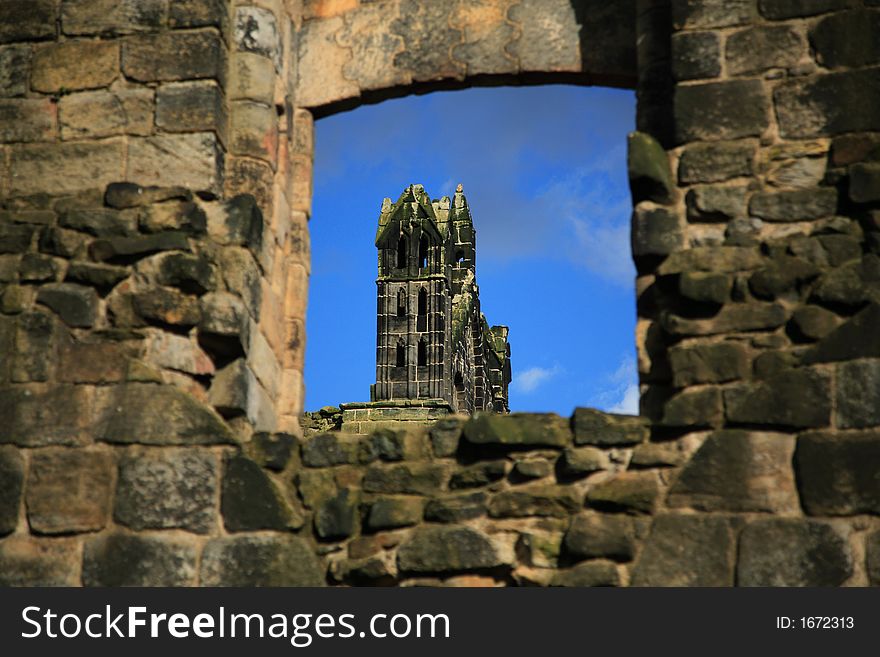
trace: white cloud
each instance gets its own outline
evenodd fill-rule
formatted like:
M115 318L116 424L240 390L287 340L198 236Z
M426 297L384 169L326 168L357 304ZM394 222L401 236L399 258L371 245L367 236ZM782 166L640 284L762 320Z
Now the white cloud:
M638 384L629 384L625 390L622 399L615 405L608 409L608 412L631 415L638 415L639 411L639 402L640 396Z
M635 360L632 356L624 355L621 360L616 370L604 376L604 389L593 397L591 403L596 407L607 412L637 415L639 410L639 396L638 378Z
M557 365L549 368L532 367L515 374L511 386L514 390L525 394L533 392L541 385L562 372L562 368Z

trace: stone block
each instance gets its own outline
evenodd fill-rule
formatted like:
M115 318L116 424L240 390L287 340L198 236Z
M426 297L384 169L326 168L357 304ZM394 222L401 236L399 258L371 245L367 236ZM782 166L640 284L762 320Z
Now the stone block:
M866 544L865 548L866 556L866 566L869 582L872 586L880 585L880 532L874 531L866 537Z
M168 187L180 185L194 191L204 191L219 194L222 186L223 149L216 134L211 132L172 134L154 135L156 136L129 140L128 164L125 177L142 185L152 185Z
M567 2L538 0L528 0L511 7L508 13L508 18L521 29L518 37L505 47L505 51L518 59L521 71L579 71L581 65L580 56L578 23L574 6ZM447 37L458 42L457 34L452 33ZM543 48L533 48L534 43L543 43ZM442 41L432 45L437 48ZM416 77L419 73L417 65L416 70Z
M730 521L726 517L707 515L678 515L664 514L655 518L651 530L632 572L631 586L733 586L734 580L735 540Z
M455 417L437 421L429 430L429 433L434 454L438 458L453 456L457 451L462 433L462 428L466 420L464 417Z
M91 328L97 319L98 307L98 298L94 289L70 283L52 283L41 287L37 295L37 302L46 306L55 312L68 326L80 328Z
M158 89L156 97L156 125L164 130L171 132L213 131L224 141L226 136L226 109L222 90L214 80L201 80L203 81L171 83L161 85Z
M83 550L82 585L94 587L120 587L125 586L148 587L193 586L195 582L197 556L195 547L188 543L165 538L114 533L86 540Z
M358 84L343 76L343 68L351 59L351 50L338 44L337 35L344 26L343 17L335 16L323 20L305 21L299 34L297 55L299 74L296 95L298 104L305 108L318 107L334 101L359 95Z
M614 563L604 560L597 560L579 564L571 568L557 571L550 580L550 586L559 587L611 587L620 586L621 582L619 571Z
M805 45L795 29L788 26L753 26L737 32L729 36L726 43L726 58L728 74L733 75L757 74L772 68L786 68L794 66L806 52Z
M740 246L703 246L690 248L673 254L663 262L657 270L658 274L663 276L678 273L699 271L717 273L730 273L758 268L764 264L764 258L756 248Z
M53 371L55 363L56 328L54 320L49 314L42 312L24 312L18 318L13 336L13 349L9 351L9 374L12 382L48 381Z
M792 316L791 325L802 339L811 341L820 340L833 331L842 322L835 314L818 306L806 305L796 309Z
M750 276L748 283L752 294L759 298L771 300L779 298L786 298L790 300L799 300L801 296L801 291L810 282L819 276L820 271L817 267L805 260L785 255L772 257L767 265Z
M162 0L63 0L61 7L61 27L65 35L91 35L114 36L149 31L156 31L164 26L167 15L166 3Z
M773 93L781 138L786 139L811 138L853 132L866 132L880 130L880 118L873 110L880 102L880 69L870 68L815 76L804 79L793 79L778 85Z
M725 27L748 24L754 21L756 17L756 9L754 0L672 0L672 24L677 29L695 29Z
M18 449L11 446L0 446L0 537L5 536L15 531L18 525L18 521L25 474L24 469L24 462Z
M358 525L358 513L356 496L347 488L340 491L334 496L324 500L317 506L314 516L314 523L315 531L319 538L326 540L335 540L344 539L354 534Z
M55 23L57 15L57 2L53 0L7 0L4 4L4 19L0 25L0 43L35 40L53 39L55 35Z
M142 208L139 213L138 224L141 230L148 233L154 233L168 231L181 231L186 234L193 235L200 235L205 233L207 228L207 218L205 213L199 205L191 201L172 200L166 202L158 203Z
M632 198L634 204L647 200L659 203L667 203L672 200L674 187L667 153L658 142L648 134L637 132L633 132L628 135L628 157L627 161L628 173Z
M822 218L835 214L837 207L837 190L832 188L819 188L813 189L754 194L749 202L749 213L766 221L778 222L795 221L803 221Z
M96 240L89 247L90 255L95 259L101 261L113 261L125 263L145 257L154 253L170 250L189 250L189 245L185 233L174 231L168 231L157 234L133 237L121 237Z
M230 456L225 459L221 498L221 508L225 529L231 532L265 530L277 530L282 531L301 527L304 521L302 514L286 501L280 490L270 477L254 461L242 456Z
M236 8L233 30L233 40L238 50L261 55L268 58L275 64L275 68L280 71L281 67L281 53L282 47L280 35L275 15L269 10L261 7L247 6Z
M678 144L699 140L714 141L760 136L769 126L769 104L761 83L757 80L735 80L677 87L674 98L675 139ZM731 112L730 107L738 107L737 112Z
M299 450L299 441L295 436L285 433L275 433L259 432L252 435L251 448L253 457L261 466L277 472L283 471L293 456L294 450Z
M577 512L582 506L581 499L576 490L563 486L543 485L504 491L493 495L488 505L488 514L494 518L520 518L533 516L563 518Z
M845 539L828 524L800 518L773 518L754 521L745 527L740 536L737 569L737 586L796 586L801 587L840 586L852 575L853 569L851 552Z
M584 559L605 558L621 561L631 561L635 553L635 532L633 520L627 516L611 515L579 515L572 519L571 525L565 535L563 544L567 555L579 561Z
M688 220L694 222L714 222L719 221L726 222L747 216L747 200L748 190L746 185L727 186L705 185L691 187L686 196L687 214Z
M527 459L516 461L513 468L512 473L513 477L520 480L539 479L550 476L553 472L553 462L541 458L531 459Z
M38 245L41 252L65 258L70 258L85 255L85 250L84 246L87 240L86 236L74 231L64 229L55 227L48 227L40 233Z
M571 477L582 477L592 473L606 469L609 465L609 461L606 453L595 447L586 446L588 447L570 447L565 449L559 462L560 466L560 471L565 475Z
M718 141L720 142L700 143L687 146L683 151L679 162L678 177L680 182L685 184L694 183L721 182L733 178L751 175L753 170L753 160L756 148L752 141Z
M145 187L129 182L113 182L107 186L104 197L105 205L117 209L123 209L146 206L170 200L181 200L188 201L192 199L192 192L184 188L176 186L168 187Z
M28 78L30 70L31 54L30 45L23 44L0 47L0 97L17 97L24 96L28 89Z
M684 233L676 213L665 208L641 204L636 207L632 215L631 247L634 256L657 255L667 255L684 248Z
M226 63L226 49L219 34L213 31L183 32L171 31L133 36L123 42L121 63L123 71L127 77L140 82L175 81L213 78L221 82L224 80Z
M636 446L633 450L629 465L631 469L661 467L669 467L682 465L688 458L687 448L682 442L644 443Z
M212 375L215 370L213 362L192 337L172 333L159 329L148 329L144 346L143 361L160 368L182 372L196 376Z
M830 333L804 354L803 359L805 364L846 360L864 357L880 358L880 341L876 340L877 331L880 326L880 304L872 303L846 321Z
M241 194L228 200L223 206L221 212L215 212L210 214L208 222L208 231L212 238L222 244L229 245L237 245L250 247L255 253L259 251L261 246L264 227L263 215L253 195L249 194Z
M781 371L770 376L763 381L726 389L724 395L727 419L731 422L746 424L760 424L801 428L826 426L830 423L831 409L831 391L829 377L821 371L809 368L798 368Z
M748 378L750 371L750 363L746 349L740 342L722 342L712 344L689 346L675 346L669 350L669 357L673 378L673 385L678 388L704 383L719 383Z
M216 286L216 277L214 268L206 256L181 253L168 253L160 255L153 259L156 266L156 281L162 285L176 288L187 294L196 295L201 295L213 290Z
M497 460L479 464L462 469L454 473L450 479L449 486L451 490L477 487L484 486L504 478L507 470L507 465L505 461L501 460Z
M229 25L228 6L225 0L175 0L169 6L169 25L174 28L218 27L223 34L227 34Z
M230 67L230 78L227 92L230 100L248 100L267 105L272 104L274 100L275 80L275 68L272 60L260 55L248 52L239 52L233 57Z
M837 12L824 18L814 25L810 32L810 40L817 62L826 68L833 69L868 66L880 62L880 45L876 37L880 29L880 10L857 10Z
M197 325L200 319L198 299L170 288L160 287L153 287L143 291L135 293L133 297L133 305L138 315L148 321L162 325L168 325L184 327L191 327Z
M108 520L110 507L113 460L109 453L94 450L54 448L35 452L31 455L26 496L28 522L32 531L41 534L59 534L97 531L104 528Z
M50 141L55 140L57 107L47 98L41 99L0 99L0 142L21 142Z
M128 359L137 356L140 350L140 345L119 341L104 340L92 338L90 341L62 340L59 347L58 380L65 383L80 383L103 384L125 381L128 371Z
M133 215L115 210L102 208L94 208L92 209L73 209L61 215L59 222L60 226L99 237L132 236L137 234L137 224L136 219Z
M124 145L121 139L110 139L94 142L68 142L48 144L25 144L15 145L10 148L10 162L11 172L9 187L12 194L21 196L43 193L49 188L56 194L74 193L83 190L101 188L113 181L123 177L124 155Z
M661 425L669 427L697 427L720 426L723 414L723 408L721 394L717 387L702 387L682 390L669 399L664 406Z
M456 523L486 515L486 506L487 496L483 491L469 494L431 499L426 505L424 515L426 522Z
M835 425L841 429L880 426L880 359L866 359L839 363L836 368L837 385L836 390Z
M271 401L248 366L244 359L237 359L217 372L209 392L209 402L225 417L244 415L258 431L271 431L275 429L275 417Z
M84 386L56 385L34 389L22 386L13 386L0 390L0 426L5 427L0 437L0 443L9 443L29 447L53 445L81 445L91 441L94 421L89 411L92 407L92 391Z
M852 200L858 203L867 203L880 201L880 163L857 163L849 166L849 195Z
M504 555L499 554L489 537L477 530L467 527L420 527L414 531L409 540L400 547L397 555L398 567L401 572L425 573L458 572L462 571L497 567L505 564Z
M646 471L644 472L628 472L618 473L589 489L586 496L587 502L593 508L615 512L625 512L631 514L648 514L652 513L660 493L659 483L654 472Z
M388 466L382 465L372 465L366 471L363 482L364 491L369 492L393 494L397 493L402 494L431 495L440 490L446 481L448 474L446 466L440 464L426 463L415 463Z
M682 470L669 493L666 504L671 507L688 507L704 511L762 512L782 513L797 512L800 507L791 464L795 439L790 435L736 430L727 430L712 433Z
M80 557L79 550L75 539L63 538L34 538L27 536L12 536L0 542L0 587L70 587L79 585Z
M705 336L729 333L775 329L785 324L788 318L788 313L785 307L778 303L769 303L753 302L748 304L739 303L727 304L712 318L704 319L696 319L684 318L670 314L662 318L663 329L672 336Z
M230 149L233 154L252 156L274 164L277 158L278 142L277 114L272 106L248 101L234 101L231 106L230 127Z
M32 61L31 84L34 91L48 93L105 87L114 81L119 75L119 44L113 41L70 40L52 44L36 50Z
M806 512L811 515L856 515L862 513L880 514L880 493L876 481L876 463L880 455L880 431L875 429L855 432L813 432L802 434L798 439L794 460L802 503Z
M758 5L761 16L771 20L785 20L793 18L799 18L812 16L847 7L847 0L758 0Z
M304 539L293 536L239 536L213 539L206 544L200 564L200 586L223 586L242 587L265 586L325 586L325 569Z
M462 427L465 440L474 445L533 446L550 446L563 447L571 442L572 436L566 420L554 414L537 414L515 413L508 415L499 415L487 413L477 413Z
M215 412L186 393L172 386L143 383L131 383L116 387L110 393L100 423L98 438L106 442L125 444L137 443L149 445L183 445L232 444L236 442L229 428Z
M153 132L153 100L154 92L150 89L120 89L113 91L95 91L78 93L62 96L58 103L59 122L62 139L69 140L80 138L97 138L125 134L145 136Z
M713 78L718 77L721 72L721 58L720 39L717 32L686 32L672 35L672 61L671 65L673 77L678 81Z
M722 304L730 300L732 284L732 277L727 274L716 274L696 271L698 272L682 272L679 276L679 292L684 298L702 303Z
M648 428L645 420L638 417L606 413L590 408L576 408L571 420L571 424L574 434L574 444L579 445L596 445L602 447L608 447L630 445L640 443L648 438Z
M243 300L248 311L255 321L259 321L260 317L261 295L261 275L259 266L248 249L240 247L226 247L218 253L217 263L224 280L229 291L238 295Z
M416 497L382 497L371 505L367 519L367 527L372 530L392 529L415 525L421 522L425 503L424 499Z

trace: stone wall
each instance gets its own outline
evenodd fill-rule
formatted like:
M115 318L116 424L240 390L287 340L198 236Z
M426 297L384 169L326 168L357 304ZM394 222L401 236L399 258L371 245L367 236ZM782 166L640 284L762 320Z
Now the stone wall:
M0 577L8 584L366 584L861 585L880 583L880 339L880 60L877 0L640 0L636 3L556 0L362 1L354 0L8 0L0 33ZM312 118L394 95L467 85L559 82L632 86L638 91L638 132L629 137L642 419L623 419L580 409L571 421L550 416L516 415L364 436L337 432L301 435L302 385L312 164Z

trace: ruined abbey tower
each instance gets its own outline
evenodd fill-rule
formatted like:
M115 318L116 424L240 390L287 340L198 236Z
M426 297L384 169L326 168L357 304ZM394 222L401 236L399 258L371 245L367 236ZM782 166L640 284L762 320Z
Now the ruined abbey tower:
M508 412L508 385L511 378L506 326L489 326L480 310L479 291L475 278L476 234L468 205L460 184L451 201L448 196L432 202L421 185L410 185L393 205L388 197L384 200L375 242L379 251L377 289L377 366L376 383L371 389L371 401L427 398L445 400L456 412L467 413L482 410Z

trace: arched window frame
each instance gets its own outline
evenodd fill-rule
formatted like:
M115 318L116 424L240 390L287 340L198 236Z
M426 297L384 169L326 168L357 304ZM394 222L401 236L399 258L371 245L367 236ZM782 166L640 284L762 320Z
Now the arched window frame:
M420 287L418 294L417 312L418 316L426 316L428 313L428 293L426 287Z
M396 346L396 367L406 367L406 346L403 340L399 340Z
M405 317L407 313L407 296L405 288L401 287L398 292L397 297L397 311L396 313L397 317Z
M417 362L418 366L428 366L428 343L426 337L421 337L418 344Z
M407 268L408 264L408 251L407 238L401 234L397 245L396 264L399 269Z

